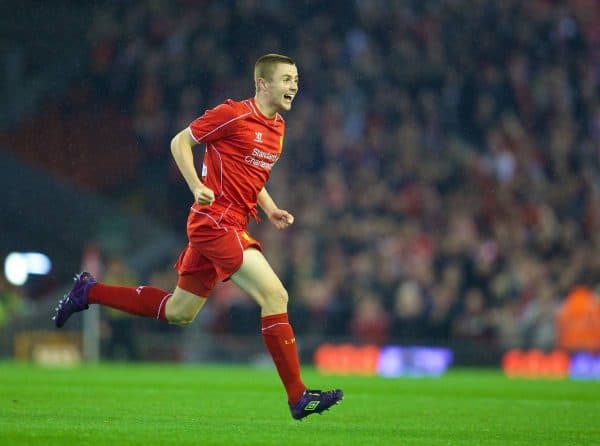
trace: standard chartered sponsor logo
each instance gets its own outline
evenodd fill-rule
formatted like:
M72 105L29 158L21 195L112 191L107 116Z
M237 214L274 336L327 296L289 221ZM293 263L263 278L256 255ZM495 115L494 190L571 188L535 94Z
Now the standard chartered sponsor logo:
M279 157L279 155L266 152L262 151L257 148L253 148L252 155L258 157L265 158L273 163L276 162Z
M254 148L251 155L245 156L245 161L250 164L267 169L271 169L279 157L279 155L266 152L260 150L256 148Z

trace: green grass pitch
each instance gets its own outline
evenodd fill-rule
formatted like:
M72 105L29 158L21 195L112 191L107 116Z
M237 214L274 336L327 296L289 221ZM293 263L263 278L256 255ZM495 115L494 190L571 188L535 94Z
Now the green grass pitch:
M300 423L290 417L282 387L273 368L212 365L106 364L65 369L49 368L0 361L0 445L111 445L262 445L361 445L503 445L600 445L600 381L535 381L506 379L497 371L452 370L441 378L414 378L388 379L371 377L323 376L310 369L304 369L304 381L310 386L327 388L340 386L346 392L345 401L322 415L312 415Z

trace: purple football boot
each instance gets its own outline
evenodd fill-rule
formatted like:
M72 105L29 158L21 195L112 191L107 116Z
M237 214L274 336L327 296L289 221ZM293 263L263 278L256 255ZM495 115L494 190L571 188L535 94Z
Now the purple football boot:
M90 288L97 283L94 277L89 272L83 272L75 276L74 280L74 284L70 291L60 300L56 308L56 312L53 318L56 327L58 328L62 327L73 313L82 311L89 308L88 301L88 297Z
M299 420L312 414L318 413L319 414L327 410L332 406L341 402L343 398L343 391L339 389L327 391L313 390L306 390L298 402L294 405L290 404L290 410L293 418Z

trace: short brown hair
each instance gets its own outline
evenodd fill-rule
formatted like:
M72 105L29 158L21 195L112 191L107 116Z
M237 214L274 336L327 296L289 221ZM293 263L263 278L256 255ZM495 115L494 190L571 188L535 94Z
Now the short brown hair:
M289 57L283 55L275 54L267 54L262 56L256 61L254 69L254 77L255 85L260 77L267 80L271 80L277 64L282 63L293 65L296 65L294 61Z

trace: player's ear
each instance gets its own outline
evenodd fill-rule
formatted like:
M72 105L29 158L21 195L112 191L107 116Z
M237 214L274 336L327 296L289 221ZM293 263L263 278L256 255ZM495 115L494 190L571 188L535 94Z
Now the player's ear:
M263 78L258 78L258 83L259 89L264 90L266 90L268 86L268 82Z

